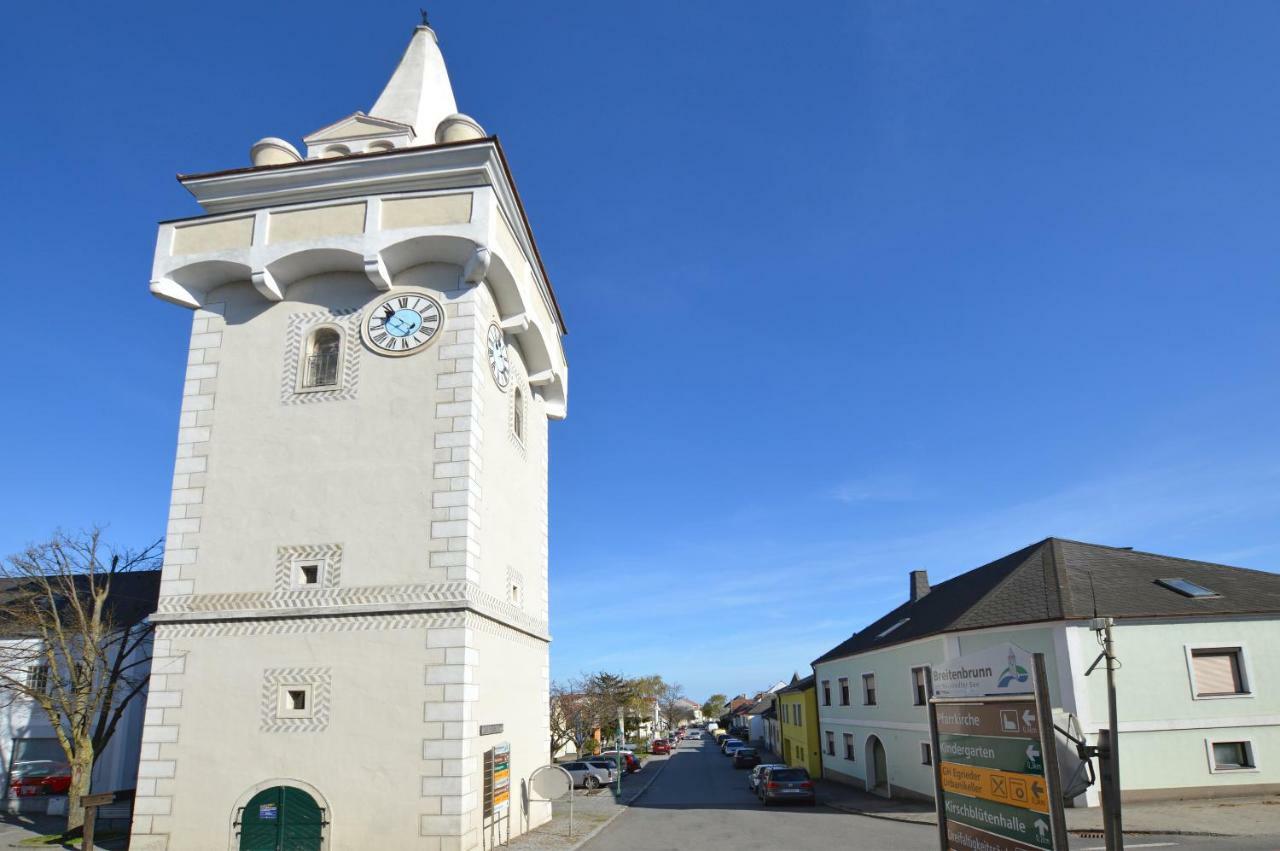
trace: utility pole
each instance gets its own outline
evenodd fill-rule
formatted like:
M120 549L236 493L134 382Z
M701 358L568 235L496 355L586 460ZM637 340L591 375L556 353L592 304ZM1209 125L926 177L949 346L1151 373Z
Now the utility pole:
M1098 635L1103 648L1102 652L1086 672L1086 676L1092 673L1102 661L1106 662L1108 704L1108 729L1100 731L1097 752L1099 758L1105 844L1106 851L1123 851L1120 773L1118 751L1118 717L1115 675L1117 664L1114 649L1113 618L1094 618L1091 626Z
M623 760L623 746L625 739L625 716L623 707L619 707L618 712L618 727L616 751L617 752L616 793L620 799L622 788Z

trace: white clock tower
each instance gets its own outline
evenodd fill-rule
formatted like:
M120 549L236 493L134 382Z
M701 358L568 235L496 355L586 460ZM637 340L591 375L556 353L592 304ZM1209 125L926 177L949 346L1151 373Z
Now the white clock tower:
M275 137L254 144L251 167L179 177L207 214L160 224L150 290L193 314L132 840L134 851L224 849L473 849L519 834L549 818L547 804L522 803L521 784L548 759L547 424L566 413L567 369L561 343L564 325L500 144L457 109L435 32L419 26L391 79L368 113L357 112L304 138L305 155ZM509 746L510 799L504 803L503 760Z

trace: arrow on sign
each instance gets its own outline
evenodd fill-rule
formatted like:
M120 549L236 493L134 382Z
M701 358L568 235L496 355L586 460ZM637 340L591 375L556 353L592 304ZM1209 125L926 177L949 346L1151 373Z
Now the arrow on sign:
M1035 720L1034 714L1029 710L1025 710L1022 716L1023 723L1028 728L1032 727Z
M1040 758L1040 752L1038 748L1035 744L1032 744L1027 747L1025 752L1028 759L1029 760L1034 762Z
M1042 840L1046 838L1049 831L1048 825L1042 820L1038 819L1033 825L1040 839Z
M1032 783L1032 794L1034 799L1038 801L1044 797L1044 787L1037 781Z

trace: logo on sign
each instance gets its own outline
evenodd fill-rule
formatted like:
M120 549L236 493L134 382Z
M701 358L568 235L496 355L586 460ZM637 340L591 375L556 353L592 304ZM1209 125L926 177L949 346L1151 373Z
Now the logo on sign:
M277 804L272 803L270 804L261 804L259 807L259 820L276 820L278 816L278 808Z
M1011 682L1026 683L1029 678L1029 673L1027 669L1018 664L1017 659L1011 647L1008 657L1008 665L1001 673L998 684L999 688L1007 688Z

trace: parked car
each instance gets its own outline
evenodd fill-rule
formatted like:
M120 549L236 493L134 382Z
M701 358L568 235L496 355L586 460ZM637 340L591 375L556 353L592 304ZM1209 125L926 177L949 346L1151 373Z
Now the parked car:
M724 740L729 738L729 734L724 731L718 731L714 733L715 742L718 746L722 745Z
M617 765L615 760L599 757L587 757L579 761L585 762L593 766L607 770L609 774L609 782L613 782L615 778Z
M772 768L785 768L786 766L782 764L757 764L748 775L748 785L750 790L754 793L758 791L757 788L760 778L765 771Z
M51 795L66 795L72 779L69 764L48 760L34 760L16 764L11 772L10 789L13 797L27 797Z
M607 785L612 780L612 772L608 770L584 761L563 763L560 767L566 770L571 775L575 787L581 786L590 789L598 788L603 785Z
M629 774L640 770L641 766L640 762L635 756L633 752L622 750L623 758L624 771ZM616 759L618 751L604 751L598 756L612 760Z
M752 768L760 763L760 758L756 749L749 747L740 747L733 753L733 766L735 769L746 768Z
M727 738L721 745L721 750L723 754L730 756L732 755L731 750L745 745L746 744L739 739L735 738Z
M812 806L816 806L816 796L813 783L806 769L799 767L771 768L763 774L758 782L758 795L764 806L777 802L794 801L807 803Z
M659 739L653 742L650 747L650 753L657 755L671 753L671 746L667 740Z

